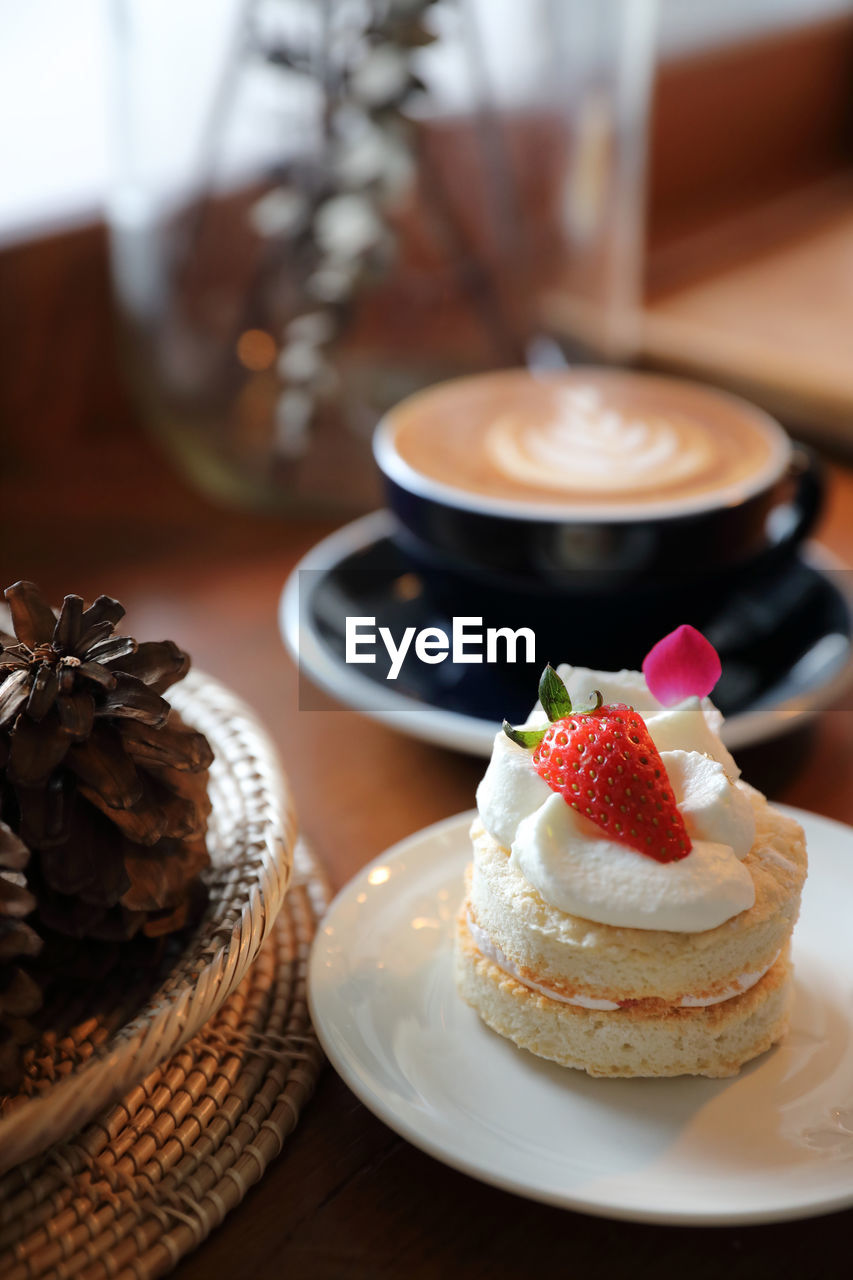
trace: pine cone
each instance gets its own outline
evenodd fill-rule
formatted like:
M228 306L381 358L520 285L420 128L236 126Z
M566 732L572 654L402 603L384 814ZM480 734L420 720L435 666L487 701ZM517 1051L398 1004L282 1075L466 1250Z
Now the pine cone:
M0 1094L15 1091L20 1080L22 1049L35 1038L35 1030L26 1019L40 1007L41 995L38 986L18 965L17 961L37 954L41 945L37 935L23 920L36 906L35 899L25 886L22 873L29 857L28 850L6 824L0 822Z
M0 732L6 731L6 777L15 794L13 825L33 853L26 876L37 898L39 918L56 931L110 940L130 937L140 930L155 936L182 927L199 900L199 874L208 864L205 836L210 804L206 789L212 753L204 735L189 728L161 695L189 670L189 657L170 641L141 643L113 631L125 611L116 600L101 595L88 610L79 596L66 595L58 619L32 583L19 582L6 591L16 637L0 635Z

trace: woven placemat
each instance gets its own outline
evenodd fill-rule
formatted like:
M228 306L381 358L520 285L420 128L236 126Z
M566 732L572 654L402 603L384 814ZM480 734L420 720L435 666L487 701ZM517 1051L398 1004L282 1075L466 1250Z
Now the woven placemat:
M307 1015L307 956L317 923L329 901L327 882L305 843L297 845L294 878L269 939L241 984L197 1035L116 1105L109 1108L73 1137L0 1177L0 1272L6 1280L29 1280L34 1277L137 1280L164 1275L188 1252L200 1244L241 1200L283 1147L316 1080L322 1058Z

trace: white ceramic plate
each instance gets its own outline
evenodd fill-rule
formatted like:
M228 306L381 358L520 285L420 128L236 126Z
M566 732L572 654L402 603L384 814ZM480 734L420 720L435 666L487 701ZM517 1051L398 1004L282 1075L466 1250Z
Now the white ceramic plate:
M397 845L365 868L335 899L315 940L309 972L313 1020L327 1054L344 1081L382 1121L437 1159L486 1182L543 1202L615 1218L686 1224L758 1223L808 1216L853 1205L853 933L846 922L853 893L853 829L814 815L788 809L806 828L811 868L794 940L796 998L791 1030L785 1041L731 1079L599 1080L539 1059L489 1031L456 993L452 975L451 936L469 850L467 813L428 828Z
M322 540L305 555L287 580L279 603L280 632L302 675L341 703L414 738L488 758L499 722L429 704L402 687L366 675L364 667L347 665L324 632L324 627L341 628L340 614L353 610L353 601L337 590L335 579L342 565L392 536L394 518L384 509L354 521ZM843 628L819 636L810 650L785 675L784 682L741 711L727 717L722 738L732 750L764 742L807 723L826 707L836 704L853 681L853 600L842 564L824 548L812 542L803 549L803 560L821 575L833 571L835 584L846 605L847 620ZM376 605L365 604L361 612L372 612Z

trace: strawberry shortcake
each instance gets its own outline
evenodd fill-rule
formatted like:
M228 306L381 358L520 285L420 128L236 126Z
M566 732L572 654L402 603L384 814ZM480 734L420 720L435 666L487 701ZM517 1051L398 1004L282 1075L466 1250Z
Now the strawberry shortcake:
M545 668L536 709L522 728L504 725L477 793L478 815L472 827L473 856L455 942L458 990L492 1029L539 1056L601 1076L729 1075L779 1040L786 1030L791 992L789 946L807 866L802 828L744 782L719 736L722 719L707 697L719 674L719 661L706 639L684 626L653 649L640 673Z

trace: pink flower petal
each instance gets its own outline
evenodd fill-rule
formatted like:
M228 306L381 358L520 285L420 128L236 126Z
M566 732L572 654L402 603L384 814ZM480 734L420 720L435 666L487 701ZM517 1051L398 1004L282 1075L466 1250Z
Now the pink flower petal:
M711 692L721 675L721 664L717 652L708 640L695 628L685 623L656 643L644 660L642 668L649 690L660 703L666 706L672 705L689 696L703 697Z

